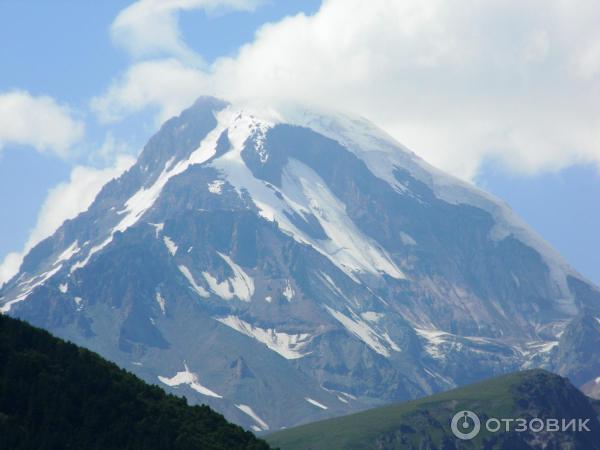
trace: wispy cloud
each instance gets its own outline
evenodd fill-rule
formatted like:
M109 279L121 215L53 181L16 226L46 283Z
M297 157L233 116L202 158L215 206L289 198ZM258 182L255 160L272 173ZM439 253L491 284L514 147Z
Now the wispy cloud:
M178 25L178 14L182 11L202 9L210 13L221 10L252 10L259 4L260 0L139 0L120 12L111 26L111 35L115 43L126 50L134 57L151 57L161 55L166 55L176 57L190 63L201 64L202 58L183 41Z
M157 109L156 119L157 125L180 112L184 108L192 104L196 98L208 90L208 78L204 72L184 64L182 61L172 58L167 59L138 62L129 67L125 73L111 84L107 91L102 95L92 99L91 104L92 109L97 113L101 121L107 123L116 121L128 115L150 107Z
M32 147L41 152L53 153L61 157L66 157L72 152L74 144L80 141L84 134L84 126L83 122L75 118L71 110L50 97L46 96L33 96L25 91L11 91L0 94L0 150L7 145L14 144Z

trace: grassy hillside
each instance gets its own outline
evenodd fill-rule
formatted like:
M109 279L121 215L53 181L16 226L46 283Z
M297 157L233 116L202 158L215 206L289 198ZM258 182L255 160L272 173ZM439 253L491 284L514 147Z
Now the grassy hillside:
M330 450L373 449L384 450L407 449L499 449L514 450L536 448L556 449L560 448L589 450L600 449L600 428L594 403L575 388L566 379L541 370L532 370L509 375L413 401L374 409L344 417L331 419L278 432L266 437L270 444L280 446L282 450ZM485 430L485 425L477 437L469 441L462 441L453 436L449 425L453 415L460 410L469 410L477 413L484 423L487 418L590 418L590 432L519 432L503 432L491 433Z
M160 388L146 384L133 375L102 359L96 354L56 338L23 322L0 315L0 449L9 449L227 449L268 450L269 446L252 434L229 422L206 406L188 406L185 400L165 393Z

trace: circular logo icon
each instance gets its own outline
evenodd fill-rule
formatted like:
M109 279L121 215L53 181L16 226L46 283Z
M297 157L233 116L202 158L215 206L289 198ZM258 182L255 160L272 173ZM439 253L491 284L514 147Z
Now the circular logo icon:
M454 435L461 440L468 440L472 439L478 435L481 427L480 419L473 411L458 411L453 417L451 423L451 428Z

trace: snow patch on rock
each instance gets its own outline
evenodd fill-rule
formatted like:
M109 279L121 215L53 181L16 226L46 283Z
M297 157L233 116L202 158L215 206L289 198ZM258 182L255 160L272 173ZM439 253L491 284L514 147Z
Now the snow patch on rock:
M78 253L81 249L78 245L78 241L76 239L76 241L72 243L69 247L60 254L58 258L54 264L57 264L64 261L68 261L71 257Z
M324 410L328 410L328 407L321 403L311 398L307 397L305 397L305 400L309 403L319 408Z
M400 352L400 348L394 343L387 333L381 334L377 332L369 325L364 321L358 315L351 311L353 318L347 316L339 311L333 309L326 305L328 312L352 334L362 341L374 351L385 357L390 357L390 350Z
M174 257L177 251L178 247L174 242L172 239L167 236L163 236L163 241L168 250L172 257L173 255Z
M282 292L282 295L286 298L288 302L291 302L295 294L295 292L293 288L289 279L285 280L284 288Z
M216 398L223 398L223 397L200 383L198 376L196 373L191 372L186 364L184 364L184 371L178 372L172 377L157 376L162 383L171 387L176 387L182 385L187 385L197 392L203 395Z
M157 291L156 294L155 298L158 305L161 310L162 314L165 315L166 313L166 302L161 293Z
M261 418L254 411L250 406L243 404L238 404L234 405L240 410L253 419L258 425L258 431L264 431L269 430L269 425Z
M9 312L14 304L18 303L27 299L29 295L33 292L33 290L42 285L62 268L62 263L55 268L40 275L34 278L27 283L25 283L25 289L20 292L17 297L3 304L0 308L0 313L4 314Z
M224 181L222 180L215 180L209 183L208 184L208 191L214 194L219 195L222 193L222 186L224 185Z
M225 300L229 300L236 297L243 301L250 301L254 291L254 279L246 273L240 266L233 262L230 257L219 252L216 253L228 264L233 273L233 277L220 282L208 272L203 272L203 275L210 289L217 295Z
M215 318L219 322L237 331L262 343L285 358L290 360L301 358L308 354L302 351L311 342L311 335L307 333L293 334L278 331L273 328L266 329L255 326L243 320L236 316L230 315L225 317Z
M183 265L179 265L178 267L180 271L184 276L187 280L195 292L201 297L207 298L211 296L203 287L198 285L195 280L193 276L187 267Z

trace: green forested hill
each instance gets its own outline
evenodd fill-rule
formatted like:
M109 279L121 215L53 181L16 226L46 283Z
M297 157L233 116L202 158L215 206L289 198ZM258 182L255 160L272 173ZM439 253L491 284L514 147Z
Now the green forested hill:
M510 450L542 449L549 450L589 450L600 449L600 431L598 403L586 397L565 379L542 370L530 370L500 377L417 400L378 408L347 416L321 421L274 433L265 437L270 444L280 446L282 450L396 450L402 449L435 450L483 449ZM482 423L489 418L559 419L588 418L590 431L576 432L503 432L491 433L482 428L478 436L471 440L460 440L451 433L450 423L454 414L465 409L478 413Z
M185 400L165 393L158 387L148 385L133 375L104 360L94 353L56 338L44 331L33 327L21 321L0 315L0 449L7 449L201 449L269 449L268 445L240 427L229 423L223 417L206 406L188 406Z

